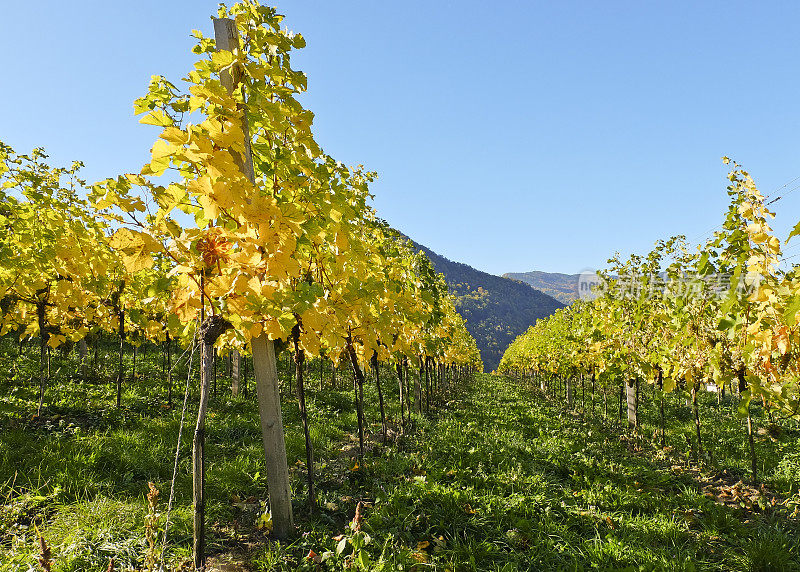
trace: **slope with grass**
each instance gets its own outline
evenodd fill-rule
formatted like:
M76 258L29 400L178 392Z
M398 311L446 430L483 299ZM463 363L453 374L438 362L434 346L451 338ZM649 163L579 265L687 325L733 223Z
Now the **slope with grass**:
M239 561L243 570L337 570L349 564L355 569L386 570L585 570L799 570L797 505L800 480L798 431L788 430L778 437L760 436L767 487L758 490L736 481L746 468L746 457L737 449L741 424L731 413L736 404L704 396L704 407L715 412L715 471L703 473L691 466L683 435L692 431L691 410L679 400L671 404L669 447L661 450L652 440L657 413L653 400L643 406L640 436L627 437L615 418L603 418L601 402L584 401L585 416L563 408L562 399L548 399L522 382L486 375L446 396L432 416L418 416L405 436L392 421L388 444L380 443L375 383L366 386L369 451L360 465L357 461L351 378L342 370L333 386L329 363L309 367L307 400L319 466L318 511L310 515L305 505L302 429L290 386L284 385L283 405L299 535L289 544L278 544L257 528L266 495L254 396L230 397L221 370L209 420L208 481L212 561ZM118 570L143 566L147 552L147 481L161 490L158 528L162 526L181 411L164 407L156 353L142 357L135 390L125 394L123 411L112 409L113 387L102 377L88 385L61 374L57 402L35 420L36 389L25 385L26 349L18 369L1 382L6 390L0 404L0 571L35 569L38 552L35 523L52 549L55 571L104 570L113 555ZM191 545L190 436L185 432L166 558L173 569L189 558ZM397 420L396 381L383 372L390 418ZM741 490L740 501L726 502L724 491ZM282 379L289 380L289 362L280 359Z

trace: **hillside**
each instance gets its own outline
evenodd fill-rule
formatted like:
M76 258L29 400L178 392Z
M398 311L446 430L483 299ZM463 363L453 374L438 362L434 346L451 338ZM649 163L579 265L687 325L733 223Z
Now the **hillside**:
M486 371L495 371L504 351L512 341L540 318L550 315L564 304L522 282L482 272L462 263L452 261L434 252L423 245L414 242L415 246L424 251L432 262L436 271L444 274L451 292L457 297L457 309L464 318L468 330L477 341Z
M579 274L573 274L550 273L538 271L531 271L522 273L509 273L503 274L503 277L521 281L567 305L571 303L578 298L578 284Z

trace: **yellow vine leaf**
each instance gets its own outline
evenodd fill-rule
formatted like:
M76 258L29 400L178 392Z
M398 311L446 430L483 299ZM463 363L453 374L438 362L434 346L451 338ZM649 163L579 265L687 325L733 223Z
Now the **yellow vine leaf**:
M158 109L150 112L139 120L140 123L145 124L166 127L172 126L174 122L171 118L166 115L162 110Z

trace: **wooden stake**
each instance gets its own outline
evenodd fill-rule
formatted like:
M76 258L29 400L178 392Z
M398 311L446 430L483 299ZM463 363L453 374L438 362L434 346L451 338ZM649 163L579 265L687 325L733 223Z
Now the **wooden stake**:
M280 400L279 386L273 341L263 334L251 341L253 363L267 469L270 502L273 524L273 533L278 538L285 539L293 532L294 527L286 452ZM235 22L230 18L214 19L215 39L217 50L239 50L239 40ZM241 127L245 135L245 149L244 158L235 152L233 154L239 168L251 181L255 181L250 142L248 121L244 112ZM229 93L233 92L240 79L227 72L221 75L222 83ZM239 108L245 112L243 103Z
M627 402L627 418L629 428L634 428L638 427L638 415L636 397L636 386L634 380L630 380L624 382L626 402Z
M241 366L241 355L238 350L232 350L230 354L230 362L231 392L234 397L239 395L240 388Z
M263 335L251 340L252 356L263 442L265 452L270 503L275 536L279 538L287 538L294 529L288 468L279 391L277 370L273 342Z

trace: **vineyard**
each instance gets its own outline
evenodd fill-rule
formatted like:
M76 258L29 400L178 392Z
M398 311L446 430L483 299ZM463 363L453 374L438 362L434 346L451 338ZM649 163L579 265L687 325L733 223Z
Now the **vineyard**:
M629 439L647 438L669 454L681 449L696 468L742 482L778 485L794 527L798 513L798 434L800 415L800 376L797 353L800 342L800 267L781 253L785 243L771 233L769 205L782 198L767 199L759 192L751 175L725 157L732 168L728 176L730 205L720 226L705 243L693 248L681 235L657 242L655 249L644 256L633 255L624 262L618 255L610 260L608 269L582 284L588 296L538 322L507 348L499 369L549 395L563 400L568 408L586 411L586 395L588 391L592 415L605 420L615 416L626 419ZM775 497L768 504L760 493L742 501L742 506L758 501L767 519L774 518ZM690 407L693 427L676 431L673 420L685 407ZM764 435L779 443L782 454L775 458L774 451L765 451ZM655 408L654 417L644 421L641 409L644 402ZM737 432L720 431L720 425L738 424ZM800 233L800 222L788 236L787 241ZM704 398L709 393L717 396L710 405Z
M215 14L213 38L194 30L194 65L180 81L155 74L133 109L153 137L149 161L136 172L88 182L81 161L53 167L43 147L25 153L0 143L0 571L246 570L800 570L800 366L800 272L769 225L773 200L762 195L748 173L728 159L730 207L717 231L697 248L680 235L660 242L647 256L615 257L566 308L538 292L523 317L507 299L528 287L501 279L493 303L516 329L511 334L481 313L490 296L449 286L425 253L381 218L372 203L375 172L345 165L323 151L312 130L314 114L299 102L308 80L290 61L306 40L280 26L284 16L254 0L245 0ZM510 344L495 374L484 374L480 351L457 308L459 293L481 299L467 319L498 347L538 316L560 307Z
M69 374L84 391L72 395L76 404L88 400L91 381L97 381L98 345L115 343L114 406L123 413L129 405L124 394L137 379L136 351L157 348L164 353L162 373L163 405L169 408L181 401L175 358L186 364L181 430L194 368L200 373L191 447L193 566L205 568L207 513L213 500L207 496L207 424L216 361L227 359L232 373L231 396L238 397L243 370L250 359L261 426L270 501L263 525L283 540L294 534L294 518L276 362L278 353L292 356L299 414L303 426L308 512L316 512L314 446L306 399L307 368L313 359L351 367L359 460L365 455L368 429L364 414L364 386L369 371L375 372L384 442L390 427L378 370L397 371L401 432L448 389L482 368L474 339L468 334L441 277L433 272L429 261L382 221L369 205L371 173L344 165L322 152L311 131L313 114L296 101L306 84L305 76L290 67L290 51L304 46L303 37L280 29L281 15L255 2L220 8L212 40L195 31L197 62L184 79L184 91L162 76L153 76L147 94L133 103L142 123L160 129L148 162L140 171L90 184L80 178L81 163L51 168L42 149L19 155L9 145L0 146L1 218L0 289L2 336L20 341L18 359L23 359L25 339L38 342L38 398L33 420L47 420L59 398L55 383L64 365L54 366L52 352L79 352L78 374ZM149 515L147 569L162 566L156 548L157 515ZM10 498L33 485L15 472L8 480ZM41 535L41 566L49 570L51 550ZM176 476L182 455L175 453ZM128 371L126 352L134 355ZM13 418L28 421L19 410Z

